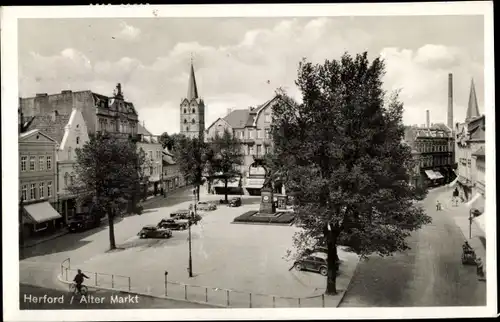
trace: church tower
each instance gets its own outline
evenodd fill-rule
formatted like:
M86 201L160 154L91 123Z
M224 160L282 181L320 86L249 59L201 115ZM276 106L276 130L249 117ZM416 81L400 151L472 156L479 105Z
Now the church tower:
M180 107L180 133L191 138L202 138L205 130L205 108L204 101L199 96L195 76L193 63L191 60L191 66L188 87L187 96L182 99Z

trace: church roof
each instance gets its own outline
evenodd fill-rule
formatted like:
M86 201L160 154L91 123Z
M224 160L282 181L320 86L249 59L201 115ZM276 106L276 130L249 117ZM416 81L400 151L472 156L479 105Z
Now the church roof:
M194 69L192 62L191 65L189 80L188 86L187 99L190 101L194 99L198 99L199 98Z
M466 116L466 121L467 121L473 118L481 116L480 115L477 100L477 98L475 88L474 81L473 78L471 81L471 85L469 99L467 111Z

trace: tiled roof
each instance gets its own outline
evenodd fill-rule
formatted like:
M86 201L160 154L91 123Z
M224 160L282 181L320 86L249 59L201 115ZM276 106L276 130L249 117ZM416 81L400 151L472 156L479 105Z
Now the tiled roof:
M225 115L224 119L232 128L244 128L247 123L248 118L249 114L249 110L247 109L237 109L239 110L234 110L226 116Z
M53 139L60 144L64 136L65 128L69 121L71 115L59 115L55 116L49 115L40 115L35 117L27 130L38 129L43 133L47 135Z
M137 134L148 135L152 135L151 132L150 132L140 123L138 123Z

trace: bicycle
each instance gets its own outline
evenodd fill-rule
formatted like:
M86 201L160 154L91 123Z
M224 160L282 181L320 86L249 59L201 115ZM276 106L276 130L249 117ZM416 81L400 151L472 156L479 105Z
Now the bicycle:
M76 283L71 283L70 286L70 292L71 292L78 296L81 295L85 296L88 292L88 288L84 285L82 284L80 287L80 292L76 286Z

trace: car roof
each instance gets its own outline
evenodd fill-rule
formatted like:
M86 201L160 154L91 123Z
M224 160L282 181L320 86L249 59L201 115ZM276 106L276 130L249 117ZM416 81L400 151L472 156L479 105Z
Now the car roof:
M177 210L173 212L172 213L172 214L183 213L188 213L191 211L187 209L180 209L178 210Z
M310 255L308 256L318 257L326 260L327 258L327 254L326 254L322 252L315 252Z

